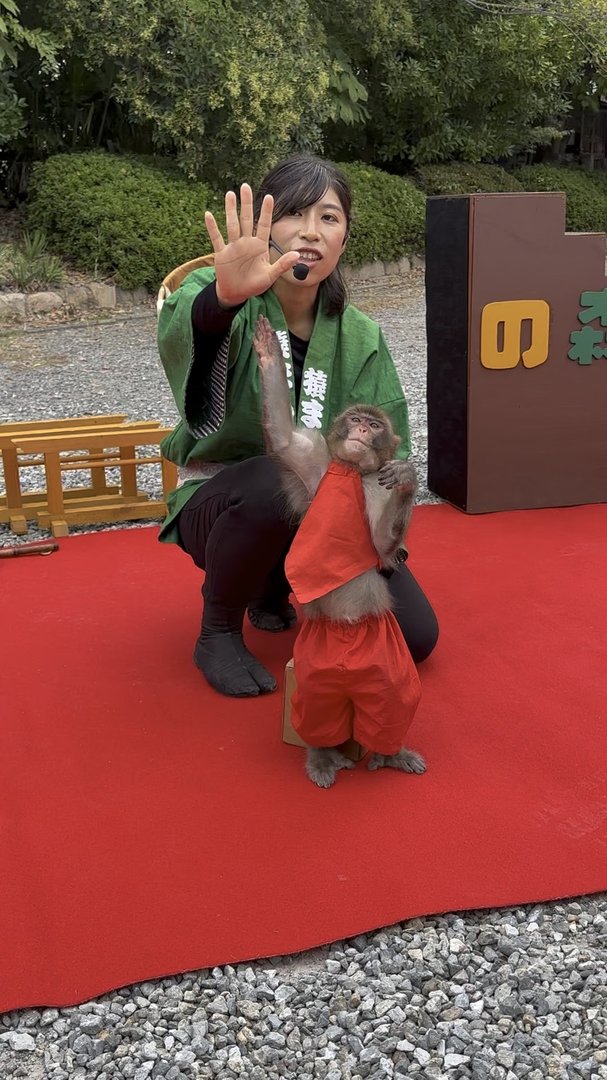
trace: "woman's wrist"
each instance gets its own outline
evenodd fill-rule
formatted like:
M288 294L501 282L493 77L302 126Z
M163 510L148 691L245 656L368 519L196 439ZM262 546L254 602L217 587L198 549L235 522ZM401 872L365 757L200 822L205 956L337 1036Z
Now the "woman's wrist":
M236 314L243 305L231 306L227 308L220 305L217 295L215 281L212 281L200 291L194 300L192 308L192 321L195 329L204 335L221 336L228 331Z
M217 302L220 308L227 311L234 310L242 305L246 301L242 299L236 300L223 298L216 285L215 291Z

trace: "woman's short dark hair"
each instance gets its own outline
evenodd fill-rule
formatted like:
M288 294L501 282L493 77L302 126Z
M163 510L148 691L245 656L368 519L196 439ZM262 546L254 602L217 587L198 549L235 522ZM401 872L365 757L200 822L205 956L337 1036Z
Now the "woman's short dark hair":
M312 155L300 154L292 156L276 165L263 179L255 197L254 213L257 220L264 195L271 194L274 199L273 221L277 221L293 210L301 210L319 201L331 186L338 195L346 217L348 235L350 227L352 197L348 181L334 164ZM320 294L325 312L330 315L341 315L348 302L348 294L346 285L338 265L320 287Z

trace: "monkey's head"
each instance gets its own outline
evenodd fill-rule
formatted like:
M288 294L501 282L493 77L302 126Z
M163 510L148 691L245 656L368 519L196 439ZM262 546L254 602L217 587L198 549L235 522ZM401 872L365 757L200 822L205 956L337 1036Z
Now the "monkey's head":
M365 405L356 405L348 408L336 418L327 436L327 443L332 457L352 465L363 474L375 472L391 459L401 440L394 432L389 418L385 412L375 406Z

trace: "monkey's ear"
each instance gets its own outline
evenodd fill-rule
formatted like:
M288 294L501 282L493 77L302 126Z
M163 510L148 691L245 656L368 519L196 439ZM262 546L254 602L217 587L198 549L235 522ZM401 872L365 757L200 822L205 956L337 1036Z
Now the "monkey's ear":
M395 452L398 447L401 443L402 442L402 438L397 435L393 435L393 452Z

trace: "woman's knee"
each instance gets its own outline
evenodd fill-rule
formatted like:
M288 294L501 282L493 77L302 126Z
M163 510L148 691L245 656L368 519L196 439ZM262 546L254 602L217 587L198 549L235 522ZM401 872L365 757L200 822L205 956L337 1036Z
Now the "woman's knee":
M413 626L401 627L406 642L412 657L416 664L420 663L427 659L433 651L437 643L439 635L439 626L434 612L430 609L425 618Z
M243 463L235 490L234 505L241 517L257 522L265 523L269 528L274 523L284 526L289 524L289 516L285 498L282 489L280 471L275 461L268 457L258 457Z
M406 564L393 574L389 582L395 616L398 622L409 650L415 662L419 663L426 659L435 648L439 635L438 620L430 603L409 568Z

